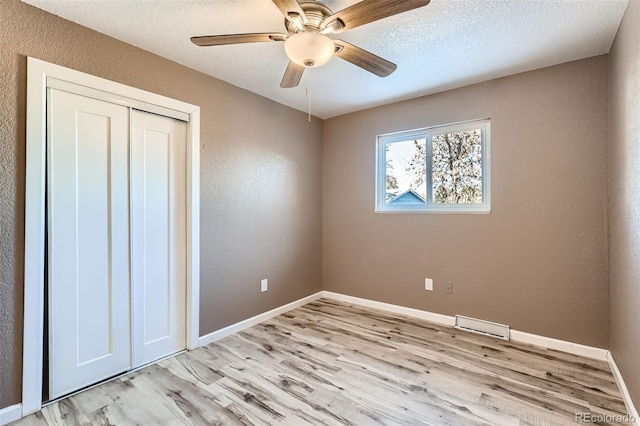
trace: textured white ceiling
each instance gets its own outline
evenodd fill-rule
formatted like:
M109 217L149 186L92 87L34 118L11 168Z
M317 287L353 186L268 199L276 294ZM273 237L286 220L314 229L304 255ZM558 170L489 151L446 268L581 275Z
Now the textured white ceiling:
M610 49L628 0L433 0L428 6L366 25L336 36L396 63L399 67L390 77L380 78L336 57L326 65L306 72L298 88L282 89L279 85L288 61L282 43L273 42L201 48L194 45L188 40L192 36L275 31L285 33L283 16L270 0L213 0L205 1L183 0L22 0L30 4L85 26L302 111L307 109L306 85L311 82L312 114L325 118L525 71L606 53ZM359 0L323 0L334 12L350 6Z

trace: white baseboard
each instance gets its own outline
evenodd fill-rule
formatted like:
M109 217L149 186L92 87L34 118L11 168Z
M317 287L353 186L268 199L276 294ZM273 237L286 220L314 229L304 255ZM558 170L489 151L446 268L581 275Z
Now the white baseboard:
M240 331L253 326L301 306L321 298L324 292L320 291L313 294L287 304L263 313L231 325L200 337L199 342L200 346L206 345Z
M633 417L633 424L637 426L640 424L640 417L638 412L632 400L629 392L624 380L612 354L609 351L608 357L608 361L610 368L612 372L617 385L621 393L626 407L629 415Z
M606 361L608 352L606 349L598 348L528 333L515 330L511 330L511 340L522 343L531 344L551 349L595 359ZM438 324L450 326L454 326L455 322L455 317L386 303L341 294L328 291L324 291L324 297L368 307L405 315L426 320Z
M17 404L0 409L0 426L3 426L14 421L18 420L22 418L22 404Z
M603 361L607 361L608 357L608 350L602 348L594 347L572 342L557 339L525 332L515 330L511 330L511 340L522 343L530 344L572 354Z
M345 295L328 291L324 291L323 297L354 304L404 315L429 321L437 324L451 326L455 326L455 319L454 317L406 307L352 296Z

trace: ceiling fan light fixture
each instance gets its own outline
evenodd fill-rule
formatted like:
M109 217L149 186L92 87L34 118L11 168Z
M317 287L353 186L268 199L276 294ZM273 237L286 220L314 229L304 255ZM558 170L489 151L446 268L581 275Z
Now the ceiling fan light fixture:
M329 61L335 52L335 47L333 41L328 37L319 33L308 31L291 35L285 42L285 50L287 55L291 61L301 66L308 67L317 67L323 65Z

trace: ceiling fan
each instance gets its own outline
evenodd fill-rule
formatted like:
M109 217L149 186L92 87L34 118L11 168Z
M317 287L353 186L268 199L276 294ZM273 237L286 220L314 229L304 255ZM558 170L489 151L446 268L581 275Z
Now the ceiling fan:
M338 34L353 28L427 5L431 0L364 0L352 6L335 13L318 1L312 0L272 0L284 15L287 33L258 33L200 36L192 37L191 41L199 47L260 42L284 42L285 51L290 60L280 85L283 88L292 88L298 85L305 69L323 65L335 55L380 77L387 77L398 67L391 62L342 40L332 40L329 35Z

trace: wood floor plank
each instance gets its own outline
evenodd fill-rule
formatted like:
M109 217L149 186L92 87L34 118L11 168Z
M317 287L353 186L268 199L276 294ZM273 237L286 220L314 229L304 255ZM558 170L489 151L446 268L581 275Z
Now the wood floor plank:
M42 411L37 412L32 414L18 421L21 426L46 426L49 424L45 418ZM13 424L17 424L15 421Z
M605 416L612 421L601 424L624 425L625 406L607 363L540 347L491 338L405 316L327 299L320 299L199 349L181 354L45 407L42 411L19 421L15 425L224 425L482 425L501 426L530 425L579 425L575 414L582 413Z

